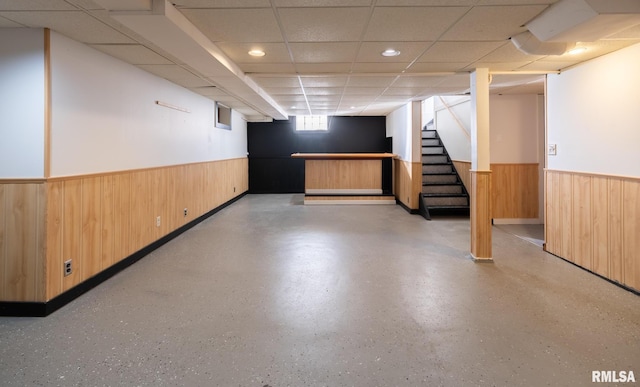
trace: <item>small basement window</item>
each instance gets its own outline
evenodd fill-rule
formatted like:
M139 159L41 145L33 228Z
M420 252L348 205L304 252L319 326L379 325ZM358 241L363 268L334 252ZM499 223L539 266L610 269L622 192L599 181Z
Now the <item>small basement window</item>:
M328 131L328 120L326 115L304 115L302 116L296 116L296 131Z
M215 127L225 129L231 129L231 108L217 102L216 101L215 108Z

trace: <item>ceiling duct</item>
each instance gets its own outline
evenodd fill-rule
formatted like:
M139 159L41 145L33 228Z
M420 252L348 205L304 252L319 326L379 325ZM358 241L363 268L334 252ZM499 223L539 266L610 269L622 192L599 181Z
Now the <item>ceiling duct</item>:
M543 42L594 42L640 23L640 0L561 0L551 6L530 22L526 24L527 29L539 40Z
M526 31L512 37L511 38L512 43L521 51L530 55L561 55L574 47L576 43L560 42L542 42L535 37L531 32Z

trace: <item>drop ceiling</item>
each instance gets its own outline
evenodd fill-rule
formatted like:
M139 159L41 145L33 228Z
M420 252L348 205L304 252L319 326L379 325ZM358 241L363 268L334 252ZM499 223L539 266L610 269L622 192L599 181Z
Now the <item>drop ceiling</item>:
M486 66L493 74L492 93L542 93L544 74L569 68L582 62L640 42L640 24L595 42L576 42L589 50L574 56L567 54L558 56L528 55L515 48L508 38L526 30L525 25L558 0L174 0L165 5L177 18L186 38L195 36L198 43L193 53L182 44L182 50L173 49L160 35L150 35L135 14L148 14L158 7L158 0L0 0L0 28L46 27L229 106L255 121L305 114L352 115L386 115L403 104L437 95L463 94L469 92L469 71ZM215 71L208 71L201 52L195 52L199 44L216 53ZM399 56L385 57L380 54L389 47L400 51ZM252 58L247 52L253 49L262 49L266 55Z

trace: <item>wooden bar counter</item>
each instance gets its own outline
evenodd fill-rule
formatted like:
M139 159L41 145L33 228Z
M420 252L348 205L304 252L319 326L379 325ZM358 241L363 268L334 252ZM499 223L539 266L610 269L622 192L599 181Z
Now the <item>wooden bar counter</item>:
M293 153L292 158L301 158L305 160L305 204L395 204L395 198L391 195L383 195L382 182L382 159L396 157L390 153Z

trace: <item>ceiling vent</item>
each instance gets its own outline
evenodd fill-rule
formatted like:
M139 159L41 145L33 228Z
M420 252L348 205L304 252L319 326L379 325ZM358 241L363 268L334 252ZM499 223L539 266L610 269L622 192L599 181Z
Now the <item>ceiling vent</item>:
M640 23L640 0L561 0L551 6L530 22L526 24L527 29L539 40L545 42L594 42Z
M526 31L512 37L511 38L512 43L521 51L530 55L561 55L574 47L576 43L560 42L543 42L539 40L529 31Z
M513 44L524 53L532 55L561 55L574 47L576 42L594 42L624 30L640 23L640 0L561 0L551 6L531 21L526 24L527 31L511 37Z

